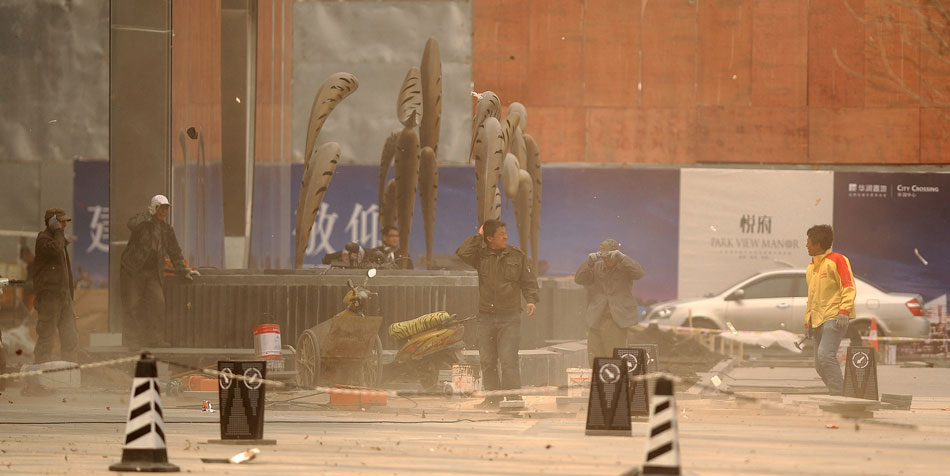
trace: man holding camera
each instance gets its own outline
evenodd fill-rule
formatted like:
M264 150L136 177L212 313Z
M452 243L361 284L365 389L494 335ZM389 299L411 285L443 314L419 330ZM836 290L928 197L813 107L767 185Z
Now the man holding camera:
M637 302L632 293L633 281L638 280L646 275L642 266L619 250L620 245L616 240L606 239L600 245L598 252L590 253L575 274L575 282L586 287L588 291L588 305L584 315L588 330L588 352L589 362L592 367L595 357L611 357L614 348L626 346L627 329L638 323Z

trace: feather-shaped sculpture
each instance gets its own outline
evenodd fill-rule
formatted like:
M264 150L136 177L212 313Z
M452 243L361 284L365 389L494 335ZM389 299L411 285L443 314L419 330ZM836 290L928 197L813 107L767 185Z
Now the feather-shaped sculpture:
M415 67L410 67L402 84L397 100L397 119L407 128L415 127L422 120L423 112L423 103L421 73L419 69Z
M499 189L496 188L494 197L492 203L491 209L486 219L491 219L500 220L501 216L501 195Z
M308 165L319 133L331 112L340 102L355 91L359 85L357 78L352 74L344 72L338 72L326 79L319 89L314 99L312 106L307 132L304 161Z
M399 256L408 256L408 252L419 169L419 141L418 136L414 129L408 127L401 132L397 142L397 147L395 161L395 178L397 219L400 236Z
M470 162L474 160L475 152L475 140L478 127L489 117L500 119L501 108L498 96L493 91L485 91L479 95L476 104L476 111L473 117L472 134L473 139L472 146L470 153Z
M312 180L313 174L312 165L319 162L314 155L314 148L320 132L330 114L340 102L354 92L359 87L359 82L354 75L344 72L338 72L327 78L321 86L315 96L312 106L308 125L304 159L303 185ZM298 196L298 207L295 222L296 241L304 233L308 234L313 221L312 217L305 230L303 224L307 207L306 194L310 192L306 186L302 186ZM297 264L298 256L296 250L299 242L295 242L295 267L302 265L303 256L299 257L301 263Z
M527 126L527 114L525 106L519 102L514 102L509 105L507 114L510 115L513 113L517 113L520 117L519 128L523 133Z
M489 144L491 147L487 156L486 171L486 196L492 197L497 191L503 163L505 156L503 149L503 132L500 125L494 117L485 120L486 129L490 133L494 132L494 137L489 136L490 141Z
M384 228L388 226L397 226L398 212L397 208L395 179L390 179L387 183L384 190L384 198L380 204L380 227Z
M516 128L513 132L511 145L508 151L517 157L521 169L526 171L528 162L527 155L526 146L522 130L520 128Z
M439 44L436 39L430 37L427 42L423 53L420 71L424 114L419 127L420 143L421 147L430 147L437 156L440 132L442 83L442 74Z
M303 264L307 245L311 229L331 180L340 157L341 149L340 145L334 142L329 142L319 147L314 154L305 170L297 211L298 222L296 227L294 263L294 268L300 268Z
M421 149L419 164L419 194L423 215L425 229L426 245L426 268L431 267L432 252L434 233L434 226L438 184L438 171L435 151L430 147L426 146Z
M517 112L510 112L502 125L503 133L503 154L506 155L510 151L513 140L514 133L519 128L520 116Z
M514 207L520 246L527 256L530 256L531 236L530 228L531 218L531 207L533 198L532 181L530 174L524 170L519 170L519 181L518 194L514 201L515 205Z
M531 176L533 183L532 191L533 193L533 202L531 210L531 225L530 229L531 237L531 255L534 267L537 272L539 257L539 235L541 212L542 190L542 183L541 164L539 150L537 144L531 135L525 133L524 140L526 146L527 164L527 171Z
M483 214L487 219L487 213L490 209L491 204L487 199L494 196L495 191L498 187L498 183L504 158L502 150L502 134L501 125L497 119L493 117L489 117L483 123L485 135L484 149L482 153L485 158L485 181L483 182L485 202L489 202L482 205L489 207Z
M378 200L380 211L383 207L386 179L396 152L396 145L401 129L395 129L387 138L383 146L380 163L378 186Z
M508 200L513 200L519 194L520 178L519 171L521 170L518 159L514 154L508 153L504 159L501 174L502 187Z
M475 165L474 164L476 198L477 226L480 226L486 218L485 213L486 207L485 182L487 178L485 173L487 160L487 154L485 145L488 141L485 129L485 123L479 125L473 138L473 149Z

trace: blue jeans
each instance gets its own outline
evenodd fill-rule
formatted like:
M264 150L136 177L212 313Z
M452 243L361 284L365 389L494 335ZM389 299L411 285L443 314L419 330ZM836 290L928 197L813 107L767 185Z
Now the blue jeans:
M509 314L497 314L479 313L477 320L477 337L482 378L484 389L489 391L507 389L516 389L521 387L520 369L518 352L520 341L521 312Z
M824 323L818 328L814 330L815 348L815 368L831 394L840 394L843 390L843 376L837 358L837 352L841 341L848 329L848 326L839 330L836 326L836 319Z

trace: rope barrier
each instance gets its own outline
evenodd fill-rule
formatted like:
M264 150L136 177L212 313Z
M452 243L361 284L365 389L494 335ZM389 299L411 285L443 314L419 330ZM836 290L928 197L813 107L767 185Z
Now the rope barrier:
M0 380L36 376L52 373L61 372L79 369L84 369L102 367L137 361L141 358L140 355L126 357L97 362L82 364L78 364L71 366L59 368L37 370L16 372L12 373L0 374Z

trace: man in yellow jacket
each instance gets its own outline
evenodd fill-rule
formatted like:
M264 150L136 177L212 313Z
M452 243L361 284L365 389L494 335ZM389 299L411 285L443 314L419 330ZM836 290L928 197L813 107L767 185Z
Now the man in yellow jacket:
M815 368L832 395L840 395L843 390L843 377L836 355L841 341L848 329L850 320L854 318L854 306L856 291L850 261L844 255L831 251L834 235L831 225L816 225L808 229L806 246L812 261L806 272L806 279L808 286L808 297L805 315L805 324L806 332L811 332L815 342Z

